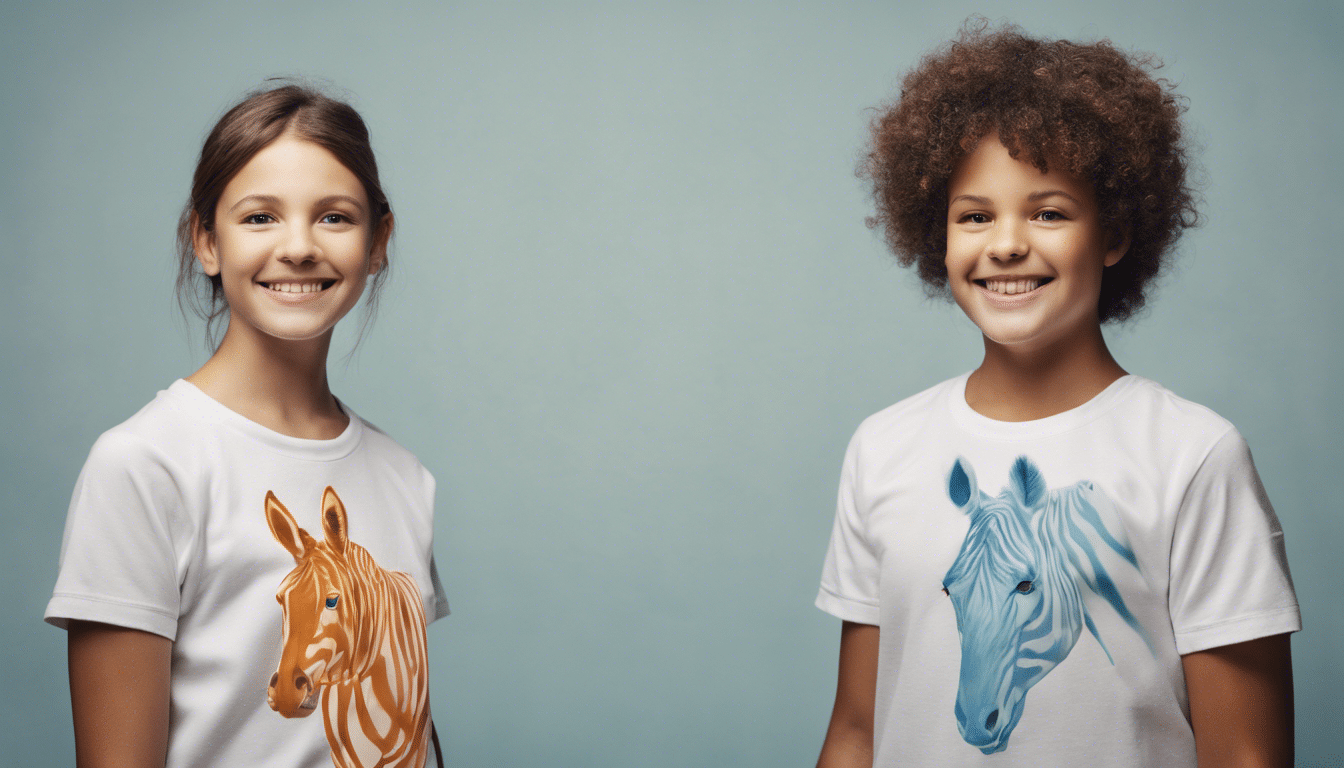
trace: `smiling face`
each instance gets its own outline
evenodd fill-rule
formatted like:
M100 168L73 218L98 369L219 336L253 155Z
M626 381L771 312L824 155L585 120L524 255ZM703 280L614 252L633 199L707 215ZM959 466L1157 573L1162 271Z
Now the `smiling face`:
M368 277L383 266L391 223L390 215L372 222L368 197L358 178L327 149L287 133L258 152L227 184L217 204L213 232L196 232L196 253L206 274L220 276L231 319L226 337L253 333L284 340L301 341L324 337L359 300Z
M1098 308L1103 269L1119 261L1128 245L1127 239L1115 243L1101 227L1094 191L1086 180L1055 167L1044 173L1031 164L1012 158L996 134L990 133L958 165L949 182L946 264L950 289L959 306L981 330L988 342L1024 351L1035 351L1085 338L1099 329Z

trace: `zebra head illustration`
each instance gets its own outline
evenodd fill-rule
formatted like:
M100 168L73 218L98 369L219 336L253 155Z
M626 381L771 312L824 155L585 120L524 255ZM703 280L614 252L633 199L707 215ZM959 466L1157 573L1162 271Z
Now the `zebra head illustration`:
M270 707L285 717L307 717L321 704L332 761L337 768L423 767L430 736L425 619L419 589L407 574L381 569L365 549L349 539L346 509L335 491L328 486L323 494L321 516L324 540L318 542L301 527L271 491L266 494L266 516L274 537L294 558L297 566L283 579L276 596L283 609L283 637L280 661L266 692Z
M1028 690L1067 657L1085 625L1110 657L1085 604L1083 589L1099 595L1152 649L1151 640L1120 597L1107 567L1139 567L1108 499L1088 481L1051 492L1038 468L1024 455L1013 463L1009 485L995 498L980 491L970 464L958 458L946 483L951 501L970 518L970 526L959 553L943 581L944 592L952 599L961 639L961 668L955 712L961 737L987 755L1004 750L1021 716Z

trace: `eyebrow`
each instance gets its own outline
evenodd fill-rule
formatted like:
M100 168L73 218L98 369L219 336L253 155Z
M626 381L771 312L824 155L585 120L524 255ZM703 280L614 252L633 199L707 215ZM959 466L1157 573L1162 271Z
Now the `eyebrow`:
M1043 199L1057 196L1062 197L1081 205L1081 201L1063 190L1053 189L1031 193L1026 199L1030 202L1036 202ZM966 201L978 205L990 206L992 202L989 198L976 195L963 194L951 199L949 205L962 201Z
M228 212L231 213L247 204L259 203L265 205L278 207L281 202L279 198L273 195L263 194L252 194L242 198L231 207ZM356 198L348 195L339 194L335 195L329 195L317 201L315 207L319 208L328 206L337 202L344 202L354 206L363 211L365 207L363 203Z
M991 201L988 198L974 195L962 194L952 199L949 204L950 205L964 200L977 205L989 206Z
M1083 204L1077 198L1062 190L1045 190L1033 193L1028 196L1028 200L1034 202L1045 198L1058 196L1063 197L1078 204Z

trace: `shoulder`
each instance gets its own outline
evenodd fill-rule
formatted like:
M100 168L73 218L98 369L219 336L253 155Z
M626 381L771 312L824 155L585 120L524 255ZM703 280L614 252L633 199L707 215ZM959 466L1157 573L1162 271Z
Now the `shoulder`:
M893 438L907 437L918 432L925 424L945 413L948 398L963 387L966 376L962 375L945 381L906 398L867 417L857 428L852 443L860 445L873 442L890 443Z
M201 431L207 427L203 415L195 411L190 401L176 385L158 392L155 398L126 420L101 434L90 450L88 464L139 467L163 466L176 463L199 447Z
M904 399L869 416L860 423L849 442L845 462L847 469L859 477L871 470L893 471L907 462L916 459L937 435L944 434L950 412L949 399L962 390L965 379L964 375L940 383Z
M359 421L362 431L362 439L364 450L381 465L409 481L419 483L427 483L432 490L434 481L433 476L410 450L406 448L375 424L363 418L343 403L350 417Z
M1156 382L1139 376L1132 376L1133 381L1127 394L1116 410L1117 417L1153 426L1166 439L1189 445L1199 445L1207 451L1227 439L1242 440L1232 422L1205 406L1182 397Z

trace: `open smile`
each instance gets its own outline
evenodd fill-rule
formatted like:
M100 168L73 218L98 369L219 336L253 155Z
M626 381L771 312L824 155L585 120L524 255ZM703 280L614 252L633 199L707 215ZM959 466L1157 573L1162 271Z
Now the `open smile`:
M973 282L988 291L1000 295L1015 295L1033 292L1054 280L1049 277L1010 278L997 277L973 280Z
M273 281L269 282L259 281L260 285L267 290L275 293L294 294L309 294L322 292L334 285L337 281L331 278L324 280L286 281Z

